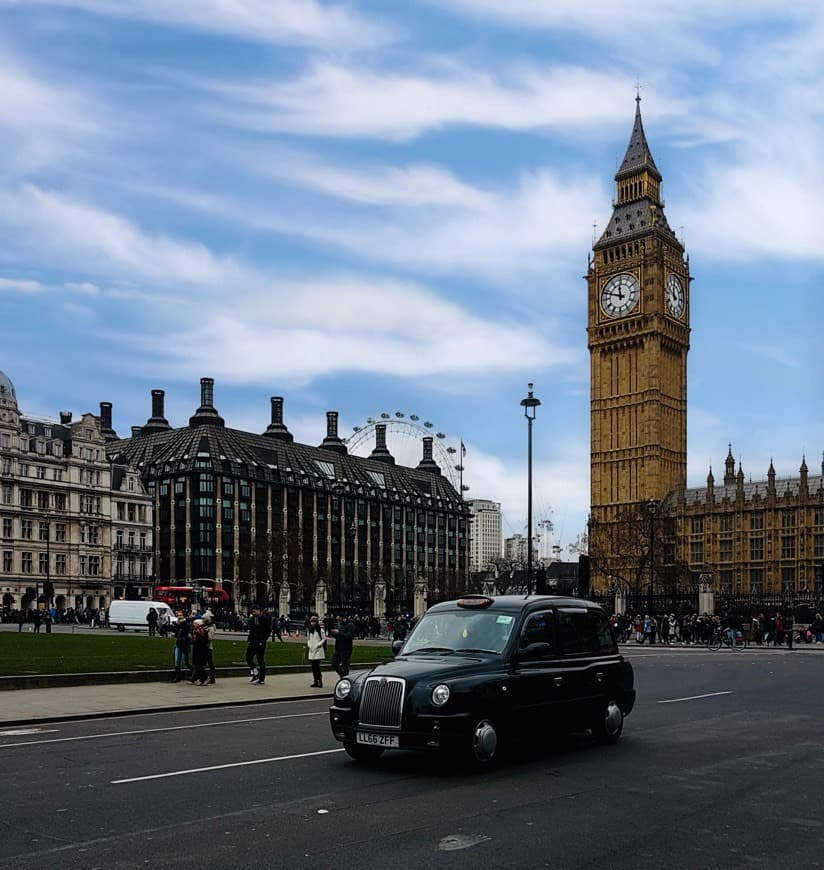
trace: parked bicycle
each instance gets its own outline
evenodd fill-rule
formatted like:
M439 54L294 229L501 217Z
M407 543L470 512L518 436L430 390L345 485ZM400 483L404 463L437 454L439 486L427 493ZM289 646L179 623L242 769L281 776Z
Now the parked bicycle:
M738 651L743 651L747 645L747 641L741 632L734 629L723 628L715 625L706 641L707 648L714 651L719 649L723 646L734 649Z

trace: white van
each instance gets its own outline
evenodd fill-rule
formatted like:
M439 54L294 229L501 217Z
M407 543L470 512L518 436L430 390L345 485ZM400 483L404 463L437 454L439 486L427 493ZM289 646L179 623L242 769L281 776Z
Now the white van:
M158 613L167 610L171 623L177 622L174 613L169 605L163 602L153 601L137 601L115 600L110 603L108 618L109 627L122 632L128 628L138 630L148 630L147 616L150 608L154 608Z

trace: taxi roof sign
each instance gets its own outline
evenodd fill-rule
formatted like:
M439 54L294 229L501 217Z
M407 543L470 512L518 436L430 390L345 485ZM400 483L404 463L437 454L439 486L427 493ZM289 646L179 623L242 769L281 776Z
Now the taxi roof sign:
M477 595L472 595L470 596L463 596L457 600L457 606L464 608L485 608L491 606L493 603L493 599L487 596Z

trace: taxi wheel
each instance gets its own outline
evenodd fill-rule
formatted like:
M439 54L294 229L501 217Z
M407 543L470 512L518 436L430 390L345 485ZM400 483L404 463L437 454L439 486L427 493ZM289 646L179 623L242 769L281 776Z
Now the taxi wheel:
M497 726L491 719L484 717L479 717L474 720L468 736L463 758L464 766L471 770L481 770L491 767L497 761L500 750L500 738Z
M615 699L610 699L603 707L601 713L594 721L591 729L593 735L598 742L606 744L616 744L622 733L624 718L623 710Z
M354 760L364 763L370 763L375 762L385 753L383 748L376 747L359 744L349 741L344 741L343 746L347 754Z

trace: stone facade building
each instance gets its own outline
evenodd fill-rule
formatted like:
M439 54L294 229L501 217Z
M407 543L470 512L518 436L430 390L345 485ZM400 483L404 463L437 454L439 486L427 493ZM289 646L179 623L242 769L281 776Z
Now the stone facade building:
M690 344L690 266L684 247L668 225L661 195L662 177L653 159L643 130L639 97L629 146L615 178L616 192L611 219L595 244L588 263L588 342L591 364L591 513L588 533L593 591L660 591L700 587L709 592L727 595L821 595L824 558L824 465L821 476L810 476L803 460L798 478L778 481L771 462L765 480L747 482L729 450L722 484L716 484L711 469L704 488L687 488L687 356Z
M153 508L155 527L155 571L157 583L212 585L225 589L237 608L255 601L272 601L278 610L358 610L378 613L396 610L420 611L426 602L453 595L464 589L468 573L468 508L433 460L432 438L423 438L423 456L416 469L398 466L387 448L385 426L376 426L376 444L369 458L352 456L337 431L338 412L327 412L327 435L318 447L296 443L283 421L283 398L271 398L271 423L261 435L228 428L213 404L214 381L202 378L200 406L184 427L173 428L165 418L163 390L152 392L152 416L128 438L107 444L110 460L138 468Z
M70 412L61 412L58 421L37 418L20 413L15 389L9 378L0 371L0 588L3 609L30 609L39 605L52 604L59 610L70 607L96 609L107 607L112 594L112 467L106 456L106 439L115 436L111 428L111 405L102 402L100 417L87 412L74 422ZM143 519L142 532L151 534L150 520Z

